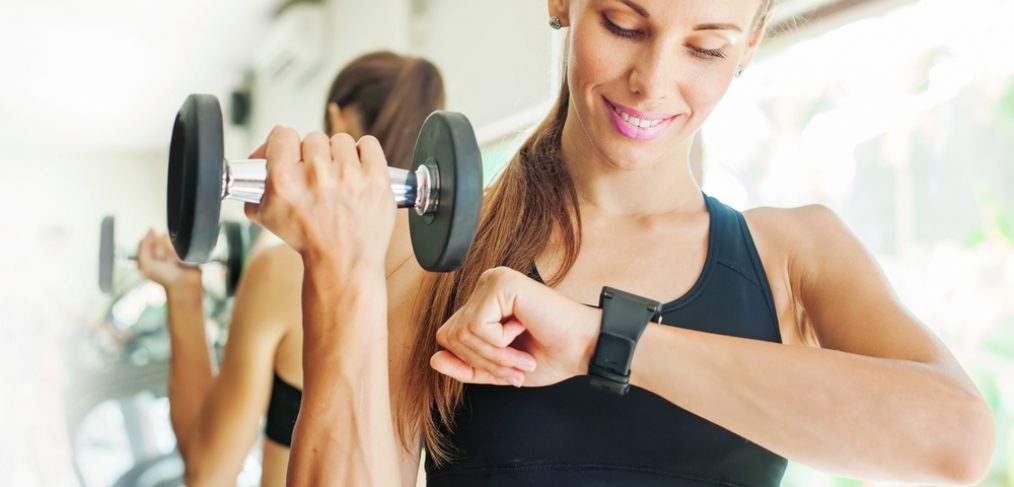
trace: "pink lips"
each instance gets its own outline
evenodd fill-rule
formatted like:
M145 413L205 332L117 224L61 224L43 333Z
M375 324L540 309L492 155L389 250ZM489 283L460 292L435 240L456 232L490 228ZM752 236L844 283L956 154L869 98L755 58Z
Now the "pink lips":
M620 104L614 103L603 97L605 103L609 114L610 120L616 129L622 134L630 139L644 141L651 140L658 137L669 126L671 122L676 116L658 113L642 112ZM636 118L639 120L652 122L659 121L657 125L650 127L642 127L636 126L626 121L614 109L618 109L624 112L630 117Z

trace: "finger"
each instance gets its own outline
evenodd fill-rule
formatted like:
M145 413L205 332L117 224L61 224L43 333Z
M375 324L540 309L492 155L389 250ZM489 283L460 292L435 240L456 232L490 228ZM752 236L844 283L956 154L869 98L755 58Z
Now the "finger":
M270 173L273 166L290 163L297 163L300 159L300 142L298 134L292 129L284 127L276 127L270 134L266 143L265 154L267 161L267 168Z
M259 225L263 225L259 217L259 205L254 203L244 203L244 213L248 219Z
M430 366L438 372L459 381L464 383L498 385L512 385L520 388L524 382L524 375L519 372L514 372L506 378L498 378L484 371L475 369L449 351L443 350L436 353L430 358Z
M305 136L301 145L301 156L302 160L308 167L308 171L312 181L318 184L326 182L331 179L328 174L331 169L332 161L332 156L329 138L321 132L316 131L310 133Z
M515 370L510 366L502 366L495 362L489 359L478 351L470 346L463 340L451 340L445 347L445 349L475 369L485 371L493 376L504 379L510 376ZM481 341L475 340L475 342L482 343Z
M469 334L462 337L460 341L471 350L486 360L498 366L498 369L508 368L531 372L535 370L536 366L536 359L530 354L512 347L498 347L494 346L474 335Z
M156 241L159 247L161 248L164 255L171 260L178 263L180 260L168 234L160 234L156 236Z
M518 320L512 318L503 324L502 338L509 344L513 343L517 338L519 336L527 330Z
M357 143L357 149L359 158L363 166L366 171L379 177L381 176L389 178L387 169L388 165L386 157L378 140L374 136L366 135L359 139Z
M336 163L339 174L347 174L348 169L358 169L361 167L357 147L355 141L349 134L343 133L338 133L330 139L332 159Z
M268 143L266 139L259 147L249 154L248 159L262 159L266 158L266 151ZM277 126L269 133L269 137L276 129L281 126Z
M154 232L150 228L138 244L137 251L137 262L139 267L144 267L146 266L151 255L151 242L154 237Z
M511 319L503 324L496 322L476 322L470 327L470 331L474 334L491 345L500 348L506 347L512 343L516 337L525 331L524 327L520 322L515 319Z

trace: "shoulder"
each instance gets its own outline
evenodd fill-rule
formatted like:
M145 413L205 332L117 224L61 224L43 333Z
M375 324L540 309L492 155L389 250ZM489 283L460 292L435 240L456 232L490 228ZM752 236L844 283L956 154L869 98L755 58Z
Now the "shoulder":
M755 239L762 240L780 250L798 258L830 250L843 239L855 239L842 220L831 208L820 204L813 204L804 206L790 208L758 207L742 212Z
M878 265L874 257L845 223L833 210L823 205L816 204L795 208L757 208L744 212L760 251L762 241L770 252L778 255L786 264L786 275L795 291L799 293L808 287L812 289L815 284L827 285L831 281L841 280L844 276L860 272L867 275L879 274Z
M837 231L837 227L842 226L841 218L830 208L821 204L812 204L803 206L787 208L773 207L757 207L744 211L743 214L752 228L756 227L760 231L778 234L783 234L787 232L806 232L808 237L817 237L821 231Z
M288 246L284 244L258 250L249 259L244 268L236 294L233 311L232 327L252 328L272 328L281 331L298 322L298 314L300 310L300 297L303 269L301 256Z

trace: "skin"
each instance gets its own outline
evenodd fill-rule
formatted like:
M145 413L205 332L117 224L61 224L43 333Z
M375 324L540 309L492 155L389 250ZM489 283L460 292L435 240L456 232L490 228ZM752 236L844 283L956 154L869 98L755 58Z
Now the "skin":
M488 269L470 299L445 322L434 338L445 348L429 360L437 371L464 382L526 387L553 384L587 372L602 313L581 303L595 303L603 284L667 302L689 291L704 266L710 217L689 166L690 139L727 90L737 66L747 64L762 37L750 28L758 0L683 0L677 10L669 0L636 0L648 17L620 0L550 1L548 10L570 28L569 76L572 99L562 138L563 158L576 183L583 221L582 247L574 266L554 289L507 268ZM900 303L871 255L832 211L819 205L796 208L757 208L744 212L770 284L784 344L778 344L692 331L674 325L649 324L635 352L631 382L783 456L838 474L867 479L940 484L974 483L986 473L996 436L989 408L948 350ZM309 134L301 143L295 131L277 127L266 141L269 198L247 210L295 248L303 258L304 402L297 425L288 478L292 485L413 485L418 465L418 450L404 451L397 442L391 413L404 377L394 372L406 366L407 345L414 333L411 309L423 273L413 258L403 217L395 218L383 159L375 140ZM611 125L602 96L632 108L676 116L662 136L645 142L624 137ZM544 276L560 268L558 238L535 261ZM636 39L619 36L603 25L603 14L616 25L644 34ZM737 30L700 31L696 25L736 24ZM723 51L724 57L701 57L699 49ZM614 255L640 256L618 262Z
M186 468L186 485L202 486L233 485L247 454L258 436L269 401L274 373L298 389L303 385L300 289L303 265L298 253L284 245L267 248L254 254L248 263L236 295L223 360L216 374L204 333L203 291L200 268L183 265L176 256L168 237L150 231L138 246L138 264L142 274L166 289L172 352L168 388L171 421ZM268 438L263 439L261 486L284 486L290 448ZM331 102L328 112L334 131L362 134L360 116L354 106L343 110Z

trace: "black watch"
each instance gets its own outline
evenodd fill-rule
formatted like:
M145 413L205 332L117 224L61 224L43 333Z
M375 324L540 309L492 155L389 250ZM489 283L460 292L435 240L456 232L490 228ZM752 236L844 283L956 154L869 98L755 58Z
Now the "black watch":
M626 394L629 388L630 367L636 345L648 322L657 319L661 313L661 303L653 300L605 286L600 294L600 307L602 311L601 330L594 354L589 365L589 377L592 385L621 396Z

